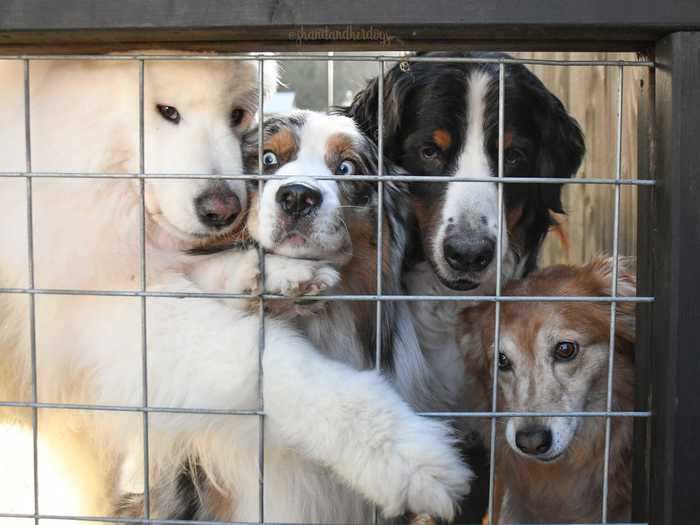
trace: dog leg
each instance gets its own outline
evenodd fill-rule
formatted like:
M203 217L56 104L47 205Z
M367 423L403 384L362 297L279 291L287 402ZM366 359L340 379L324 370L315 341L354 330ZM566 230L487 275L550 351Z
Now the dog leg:
M442 423L417 416L380 375L373 371L359 371L321 356L300 337L293 339L271 331L267 336L265 355L265 406L271 430L279 441L330 467L353 488L381 507L385 517L399 516L406 510L451 520L454 515L456 502L468 492L472 472L461 461L448 427Z

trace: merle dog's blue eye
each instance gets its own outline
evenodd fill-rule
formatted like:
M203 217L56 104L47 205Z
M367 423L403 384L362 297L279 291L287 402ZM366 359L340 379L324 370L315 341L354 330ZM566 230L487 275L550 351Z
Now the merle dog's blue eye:
M355 162L351 160L345 159L339 164L335 174L342 175L354 175L357 169Z
M278 160L277 156L274 152L270 151L265 151L263 155L263 165L267 167L270 167L275 166L278 164Z

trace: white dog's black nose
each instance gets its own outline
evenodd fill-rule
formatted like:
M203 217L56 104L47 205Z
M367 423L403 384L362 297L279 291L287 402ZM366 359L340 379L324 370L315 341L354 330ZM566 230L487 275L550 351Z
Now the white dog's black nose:
M239 198L231 189L226 186L220 186L206 191L195 199L195 207L198 218L205 226L216 229L220 229L232 224L241 211L241 206Z
M484 270L492 261L495 253L495 241L489 237L485 237L457 235L453 235L446 237L443 243L443 253L446 261L452 269L462 272L476 272Z
M516 432L515 440L518 448L524 453L530 455L539 455L547 453L550 449L552 445L552 434L550 430L546 428L537 426L539 427L530 427Z
M287 214L293 217L301 217L307 215L320 206L323 200L322 195L319 190L304 184L294 183L281 186L276 193L276 200L283 211Z

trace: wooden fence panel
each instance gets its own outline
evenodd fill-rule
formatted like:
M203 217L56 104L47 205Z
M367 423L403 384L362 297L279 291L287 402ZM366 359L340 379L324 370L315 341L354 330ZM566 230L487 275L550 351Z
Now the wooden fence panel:
M530 67L562 101L581 126L585 135L587 153L577 178L614 178L616 166L616 115L619 69L615 67L557 67L537 65ZM563 202L568 215L559 218L567 241L563 243L559 235L550 235L545 242L540 261L541 266L562 262L581 263L590 260L595 254L612 254L613 232L614 185L570 185L563 189ZM622 135L622 178L638 178L637 153L637 128L639 83L647 80L648 72L643 68L629 68L624 71ZM620 239L620 253L624 255L636 254L637 198L637 187L623 186L621 194ZM518 53L518 57L573 59L583 57L578 53ZM634 59L632 54L586 53L585 59Z

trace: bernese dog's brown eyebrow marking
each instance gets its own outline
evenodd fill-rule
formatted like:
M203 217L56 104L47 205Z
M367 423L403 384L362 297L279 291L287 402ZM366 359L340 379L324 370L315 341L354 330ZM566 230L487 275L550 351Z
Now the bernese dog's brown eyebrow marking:
M298 151L299 147L296 135L289 129L281 126L278 131L270 135L264 143L264 150L269 150L274 152L278 157L280 163L285 163L294 159Z
M439 128L434 131L432 137L435 143L441 150L446 151L449 149L452 143L452 138L450 133L446 129Z

